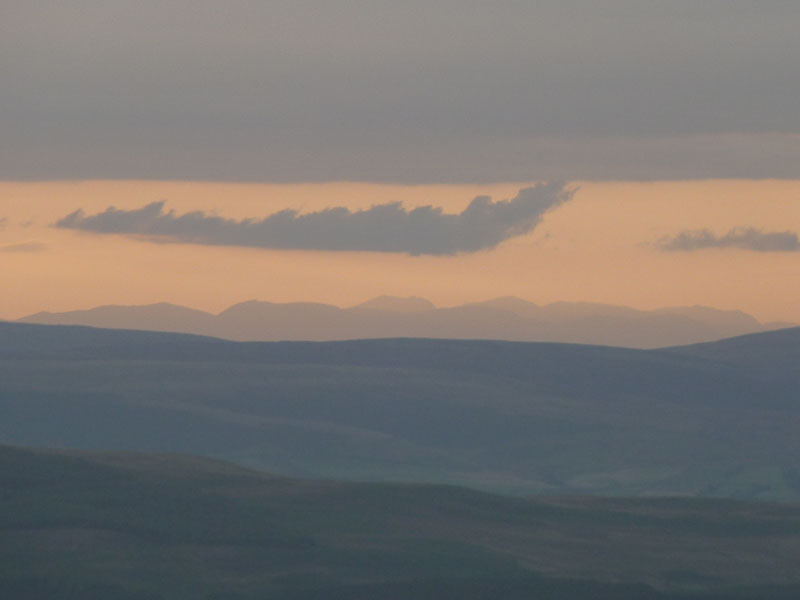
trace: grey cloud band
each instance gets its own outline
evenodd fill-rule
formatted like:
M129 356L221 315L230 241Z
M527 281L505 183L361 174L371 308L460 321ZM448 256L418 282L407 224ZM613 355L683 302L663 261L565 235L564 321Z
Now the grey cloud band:
M492 248L507 239L525 234L533 230L547 211L570 199L575 192L558 183L543 183L521 189L515 197L507 200L492 201L488 196L478 196L459 214L445 214L442 209L428 205L406 210L400 203L375 205L368 209L352 211L345 207L335 207L316 212L301 214L293 210L284 210L261 219L233 220L197 211L179 215L171 210L166 210L164 201L154 202L138 209L124 210L112 207L91 216L79 209L56 222L55 227L109 234L139 235L157 241L283 249L346 251L396 252L414 255L443 255L472 252Z
M791 231L777 232L766 232L750 227L739 227L731 230L723 235L716 235L707 229L684 231L672 237L668 237L661 240L658 245L662 250L673 251L691 251L709 248L737 248L761 252L795 252L800 251L800 242L796 233Z

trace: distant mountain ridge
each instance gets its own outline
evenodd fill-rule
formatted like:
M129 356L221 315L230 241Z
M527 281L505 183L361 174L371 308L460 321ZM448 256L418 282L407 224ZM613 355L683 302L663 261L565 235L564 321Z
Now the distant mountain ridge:
M217 314L167 303L136 306L101 306L92 309L57 313L41 312L24 317L18 321L28 323L73 325L198 334L238 341L274 341L291 340L320 341L406 337L561 342L641 348L654 348L698 343L773 329L792 324L763 324L744 312L698 306L665 308L647 311L616 305L558 302L542 306L516 297L505 297L453 307L438 308L425 298L381 296L349 308L310 302L278 303L253 300L236 304Z

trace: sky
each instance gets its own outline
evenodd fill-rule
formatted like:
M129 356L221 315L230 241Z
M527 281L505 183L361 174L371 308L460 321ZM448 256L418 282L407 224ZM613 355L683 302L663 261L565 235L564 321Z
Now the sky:
M800 321L800 59L800 3L764 0L491 2L456 1L130 2L0 2L0 280L0 318L15 318L38 311L169 301L214 311L246 299L354 304L380 294L425 296L441 306L514 294L540 304L559 300L607 302L647 308L697 304L746 310L762 320Z

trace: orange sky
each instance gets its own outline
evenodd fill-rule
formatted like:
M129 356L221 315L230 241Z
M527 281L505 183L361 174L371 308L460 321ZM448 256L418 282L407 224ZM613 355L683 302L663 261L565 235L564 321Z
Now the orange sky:
M735 249L713 249L691 252L662 252L651 243L684 229L707 228L721 235L736 226L751 226L768 231L800 231L800 181L706 180L700 181L639 183L629 182L579 183L574 199L549 213L532 233L506 241L495 249L453 256L412 256L386 253L295 251L155 243L118 236L53 229L49 224L80 207L93 214L111 205L131 209L162 198L175 211L203 210L234 218L262 217L285 208L310 211L332 206L359 208L400 200L407 206L430 204L458 213L476 194L489 194L496 200L513 197L528 182L485 185L425 185L411 186L341 183L279 185L142 181L105 181L28 183L0 182L0 310L0 318L12 319L41 310L62 311L108 304L139 304L166 301L217 312L234 303L253 298L274 301L317 301L347 306L381 294L423 296L442 306L512 294L541 304L558 300L607 302L644 308L697 304L745 310L763 321L782 320L800 322L800 252L757 252ZM28 251L7 251L17 244L29 244Z

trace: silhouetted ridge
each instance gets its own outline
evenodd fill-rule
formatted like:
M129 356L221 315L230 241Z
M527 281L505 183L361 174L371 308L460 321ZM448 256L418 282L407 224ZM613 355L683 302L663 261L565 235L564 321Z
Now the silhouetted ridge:
M252 300L234 305L217 315L164 303L144 306L109 306L63 313L39 313L25 317L20 321L53 324L78 324L101 327L183 332L243 341L326 341L350 339L407 337L556 342L652 348L708 341L771 328L740 311L720 310L704 307L677 307L646 311L604 304L558 302L542 306L511 296L461 306L438 308L423 298L381 296L358 305L345 309L326 304L309 302L276 303Z

